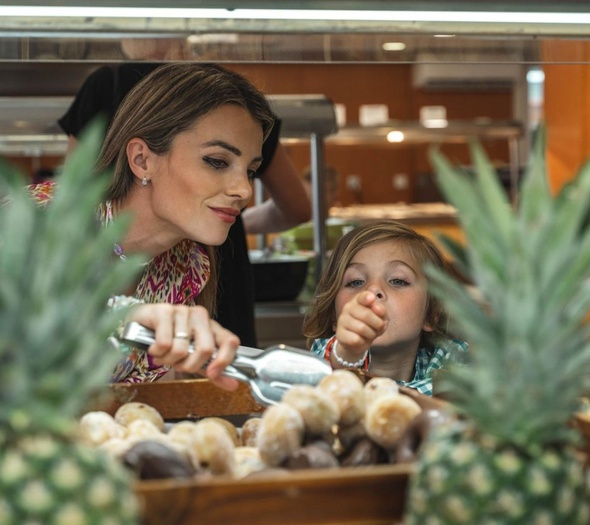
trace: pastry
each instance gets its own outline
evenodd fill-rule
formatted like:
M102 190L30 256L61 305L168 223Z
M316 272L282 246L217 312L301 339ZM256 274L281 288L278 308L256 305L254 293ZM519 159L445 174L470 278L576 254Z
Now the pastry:
M262 459L259 451L257 447L249 446L242 446L234 448L234 465L233 476L236 478L242 478L251 475L252 473L261 471L267 468L265 463Z
M362 418L365 410L364 385L357 375L350 371L342 369L337 369L320 381L317 388L327 393L336 403L340 412L339 424L347 426L351 426Z
M369 437L379 445L386 449L390 449L394 447L410 423L422 410L416 401L404 395L394 394L396 395L386 395L376 400L369 406L364 420L365 428Z
M287 457L291 455L301 447L303 439L305 426L302 418L299 412L291 406L280 402L279 404L268 407L263 414L256 440L257 447L264 462L271 467L278 467Z
M195 425L193 421L179 421L171 426L167 434L170 439L181 446L188 450L192 442Z
M158 427L150 420L146 419L136 419L127 424L127 434L129 438L134 438L139 440L143 439L147 439L161 435L163 434Z
M295 408L300 414L303 420L306 433L315 436L320 436L330 433L334 425L336 425L340 418L340 411L335 400L324 390L307 385L295 385L283 395L282 402Z
M415 460L422 444L434 429L452 420L453 416L446 412L436 409L427 409L418 415L411 421L400 439L395 451L394 461L397 463L407 463Z
M193 461L197 463L199 467L209 471L213 474L232 474L234 466L234 443L227 431L225 426L212 418L206 418L195 423L192 435L190 454Z
M364 422L361 420L350 426L339 425L337 431L337 436L340 447L343 451L347 451L359 440L366 437L367 435Z
M386 377L372 377L364 386L366 407L368 407L374 401L384 395L394 395L399 393L399 386L393 379Z
M364 437L356 442L346 454L341 459L341 465L344 467L369 466L387 462L388 457L383 448L367 437Z
M132 470L141 479L187 478L195 476L195 471L190 462L176 451L159 442L146 440L134 444L123 456L123 463Z
M225 428L233 442L235 447L241 446L241 441L239 433L237 427L232 423L226 419L219 417L208 417L204 419L215 421L221 424Z
M92 411L85 414L81 417L78 426L78 431L81 442L91 446L98 446L112 439L116 438L120 439L125 438L127 431L125 427L116 422L114 418L108 413L101 411Z
M144 403L136 402L129 402L120 406L117 410L114 416L115 420L120 424L127 426L133 421L137 419L146 419L150 421L162 432L164 432L165 426L164 421L160 413L153 407Z
M246 420L243 424L241 428L241 442L242 446L247 447L256 447L256 436L257 436L261 421L261 417L253 417Z
M315 468L335 468L340 466L339 461L327 443L323 441L315 441L299 449L292 454L284 461L283 466L291 470Z

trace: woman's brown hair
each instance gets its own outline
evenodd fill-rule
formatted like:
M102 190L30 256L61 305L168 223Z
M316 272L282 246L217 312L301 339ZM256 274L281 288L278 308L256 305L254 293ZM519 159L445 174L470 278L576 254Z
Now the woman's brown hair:
M356 254L362 249L372 244L387 241L402 243L421 266L428 264L450 271L448 265L438 247L430 240L409 227L395 220L381 219L367 222L347 233L337 242L325 268L324 268L313 299L303 324L303 333L307 340L307 345L309 349L315 339L331 337L334 333L334 327L337 321L335 304L337 294L341 287L345 271ZM427 303L426 320L433 328L433 332L423 332L423 344L430 346L439 338L447 334L447 316L440 301L429 293Z
M260 125L265 139L270 132L274 123L274 115L265 97L251 82L241 75L214 64L189 62L162 64L130 90L118 109L107 132L97 164L97 172L112 170L112 179L107 191L107 198L116 203L125 199L134 184L134 177L127 160L126 147L131 138L142 138L154 153L162 155L170 151L174 140L179 134L189 129L202 117L224 104L234 104L245 108ZM198 303L204 305L213 316L215 310L217 283L217 266L214 247L204 246L210 258L211 274L208 283L198 297Z

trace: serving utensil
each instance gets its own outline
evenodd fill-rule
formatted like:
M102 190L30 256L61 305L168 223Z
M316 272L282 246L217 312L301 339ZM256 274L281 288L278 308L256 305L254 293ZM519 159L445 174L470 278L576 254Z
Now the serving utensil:
M259 403L266 406L279 403L284 393L293 386L298 384L317 385L323 378L332 373L332 369L329 363L310 352L281 344L269 347L265 350L239 345L234 361L224 370L223 375L234 378L249 385L253 396ZM147 350L155 340L153 331L136 322L126 323L117 339L122 342L141 350ZM194 351L193 344L189 344L189 351Z

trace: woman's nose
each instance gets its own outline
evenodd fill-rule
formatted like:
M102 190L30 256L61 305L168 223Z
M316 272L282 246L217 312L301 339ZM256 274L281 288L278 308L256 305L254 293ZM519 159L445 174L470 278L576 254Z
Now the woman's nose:
M247 173L238 175L232 178L232 182L229 189L229 193L241 199L250 200L252 196L253 190L252 186L252 182Z

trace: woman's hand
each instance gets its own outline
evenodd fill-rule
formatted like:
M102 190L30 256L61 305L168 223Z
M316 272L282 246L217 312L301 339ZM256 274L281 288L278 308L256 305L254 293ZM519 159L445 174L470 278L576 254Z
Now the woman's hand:
M376 338L384 333L388 324L388 320L385 308L376 301L376 294L366 291L356 295L348 302L343 307L337 322L336 336L338 341L338 354L344 359L351 361L357 361L371 345Z
M128 316L127 321L135 321L154 331L156 342L149 347L148 352L157 366L167 365L177 372L204 375L218 386L227 390L235 390L238 385L236 380L221 375L223 371L234 359L240 341L237 336L211 319L206 309L200 305L193 307L163 303L141 304L134 308ZM189 342L194 348L194 352L189 352Z

